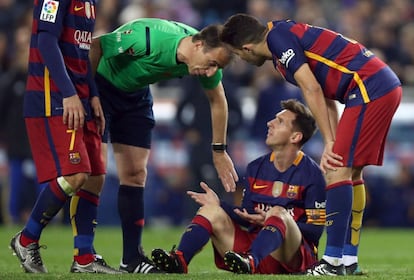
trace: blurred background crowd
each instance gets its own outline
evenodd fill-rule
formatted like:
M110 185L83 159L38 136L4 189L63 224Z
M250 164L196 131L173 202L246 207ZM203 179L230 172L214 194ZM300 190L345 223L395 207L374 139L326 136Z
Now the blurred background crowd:
M210 23L223 23L225 19L235 13L242 12L254 15L264 22L279 19L290 19L330 28L362 43L387 62L398 75L404 86L403 102L393 122L386 149L384 167L369 167L365 173L367 190L367 206L364 218L366 225L385 227L414 227L414 16L414 1L409 0L189 0L97 0L97 19L95 35L105 33L130 20L142 17L156 17L179 21L200 29ZM211 136L210 115L208 101L195 78L187 77L153 85L154 109L157 125L155 130L146 189L146 224L179 225L186 224L198 207L185 194L186 190L200 190L199 181L205 181L226 199L238 201L241 195L224 193L212 163L210 148ZM22 116L22 101L24 92L32 13L32 0L0 0L0 224L19 224L25 221L42 186L36 183L36 172L32 161ZM230 154L241 178L247 162L267 151L264 142L267 131L266 123L280 110L280 101L287 98L301 99L300 91L284 82L270 63L258 68L248 65L240 60L236 60L224 70L224 84L229 105L228 141ZM116 208L116 194L118 182L113 161L110 153L109 158L108 174L99 207L99 224L113 225L119 223ZM317 160L324 146L318 133L303 149ZM60 222L68 223L67 213L63 211Z

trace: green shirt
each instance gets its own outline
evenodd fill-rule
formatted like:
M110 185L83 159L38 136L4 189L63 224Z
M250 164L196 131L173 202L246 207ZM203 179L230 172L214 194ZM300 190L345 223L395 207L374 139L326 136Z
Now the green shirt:
M177 63L177 50L179 43L183 38L194 34L199 31L187 25L177 22L160 19L142 18L127 23L121 26L112 32L101 36L100 38L103 55L100 60L97 71L115 86L120 89L127 92L134 92L150 84L169 79L189 75L187 65L183 63ZM204 89L213 89L218 85L222 77L222 72L220 69L211 77L200 76L199 79Z

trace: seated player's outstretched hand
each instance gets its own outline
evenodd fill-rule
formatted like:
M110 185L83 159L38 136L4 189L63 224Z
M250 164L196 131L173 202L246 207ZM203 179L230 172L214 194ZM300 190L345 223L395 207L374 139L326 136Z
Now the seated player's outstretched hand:
M200 182L200 184L201 188L206 192L204 193L200 193L191 191L187 191L187 194L196 202L202 206L209 204L217 205L221 205L219 199L217 195L206 183L202 182Z
M258 212L258 214L252 214L248 213L246 209L244 208L241 210L237 208L235 208L234 211L239 216L247 221L252 224L262 226L264 225L265 215L264 213ZM258 211L256 208L255 210Z

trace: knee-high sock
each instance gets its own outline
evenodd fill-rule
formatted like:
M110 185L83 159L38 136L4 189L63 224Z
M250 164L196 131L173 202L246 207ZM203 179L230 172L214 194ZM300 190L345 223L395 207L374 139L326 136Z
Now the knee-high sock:
M251 246L250 254L252 255L256 268L261 261L272 252L281 246L285 238L286 232L286 226L281 218L273 216L266 220L264 225L256 237Z
M326 228L327 240L326 247L323 259L334 265L338 265L342 264L343 251L345 239L352 207L352 181L343 181L327 186L326 199Z
M27 223L22 232L21 242L24 247L31 243L39 241L42 231L63 206L66 201L69 197L63 190L61 186L58 184L57 180L53 180L46 186L40 194L35 204L31 214Z
M21 222L22 196L24 192L24 182L23 184L24 178L23 169L22 164L23 166L23 159L18 159L13 158L9 160L9 180L10 184L9 201L9 211L13 224L17 224Z
M345 242L344 251L344 264L349 265L358 262L358 250L362 225L363 216L366 204L366 197L364 181L361 180L353 182L353 195L352 214L350 218L349 226Z
M192 258L206 245L209 240L212 233L212 227L210 221L204 217L200 215L196 215L193 219L190 225L187 226L183 235L182 236L177 250L182 252L187 265L189 264Z
M99 196L85 190L80 190L72 197L70 207L70 217L74 240L74 260L83 265L87 264L94 261L94 257L93 242L95 234L95 230L97 223L97 209L99 202Z
M118 209L120 217L123 236L123 252L122 263L127 264L135 260L140 257L141 251L140 249L143 229L145 221L144 220L144 187L133 187L124 185L120 185L118 193Z

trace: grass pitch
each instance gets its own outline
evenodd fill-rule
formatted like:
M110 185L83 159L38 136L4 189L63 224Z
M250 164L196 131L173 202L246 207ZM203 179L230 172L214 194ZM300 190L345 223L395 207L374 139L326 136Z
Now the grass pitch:
M72 261L72 251L73 245L71 228L67 226L60 226L51 224L44 232L40 244L46 244L48 248L41 250L42 257L50 273L41 275L27 274L22 271L16 257L11 254L11 250L8 248L10 239L20 228L7 226L0 227L0 279L77 279L163 279L167 280L172 279L224 279L229 280L238 279L310 279L306 276L274 275L237 275L216 269L213 262L211 245L209 244L194 258L189 267L189 275L133 275L129 274L117 275L100 275L72 274L68 272ZM346 276L347 279L371 279L375 280L406 279L414 279L414 229L367 229L363 231L360 252L360 263L363 269L369 273L365 276ZM115 267L118 267L122 251L121 230L117 227L98 227L96 236L95 245L99 253L103 255L108 263ZM144 248L148 256L153 248L163 248L169 250L174 244L178 244L183 228L154 228L145 229L143 240ZM319 251L323 252L324 238L321 242L322 246Z

